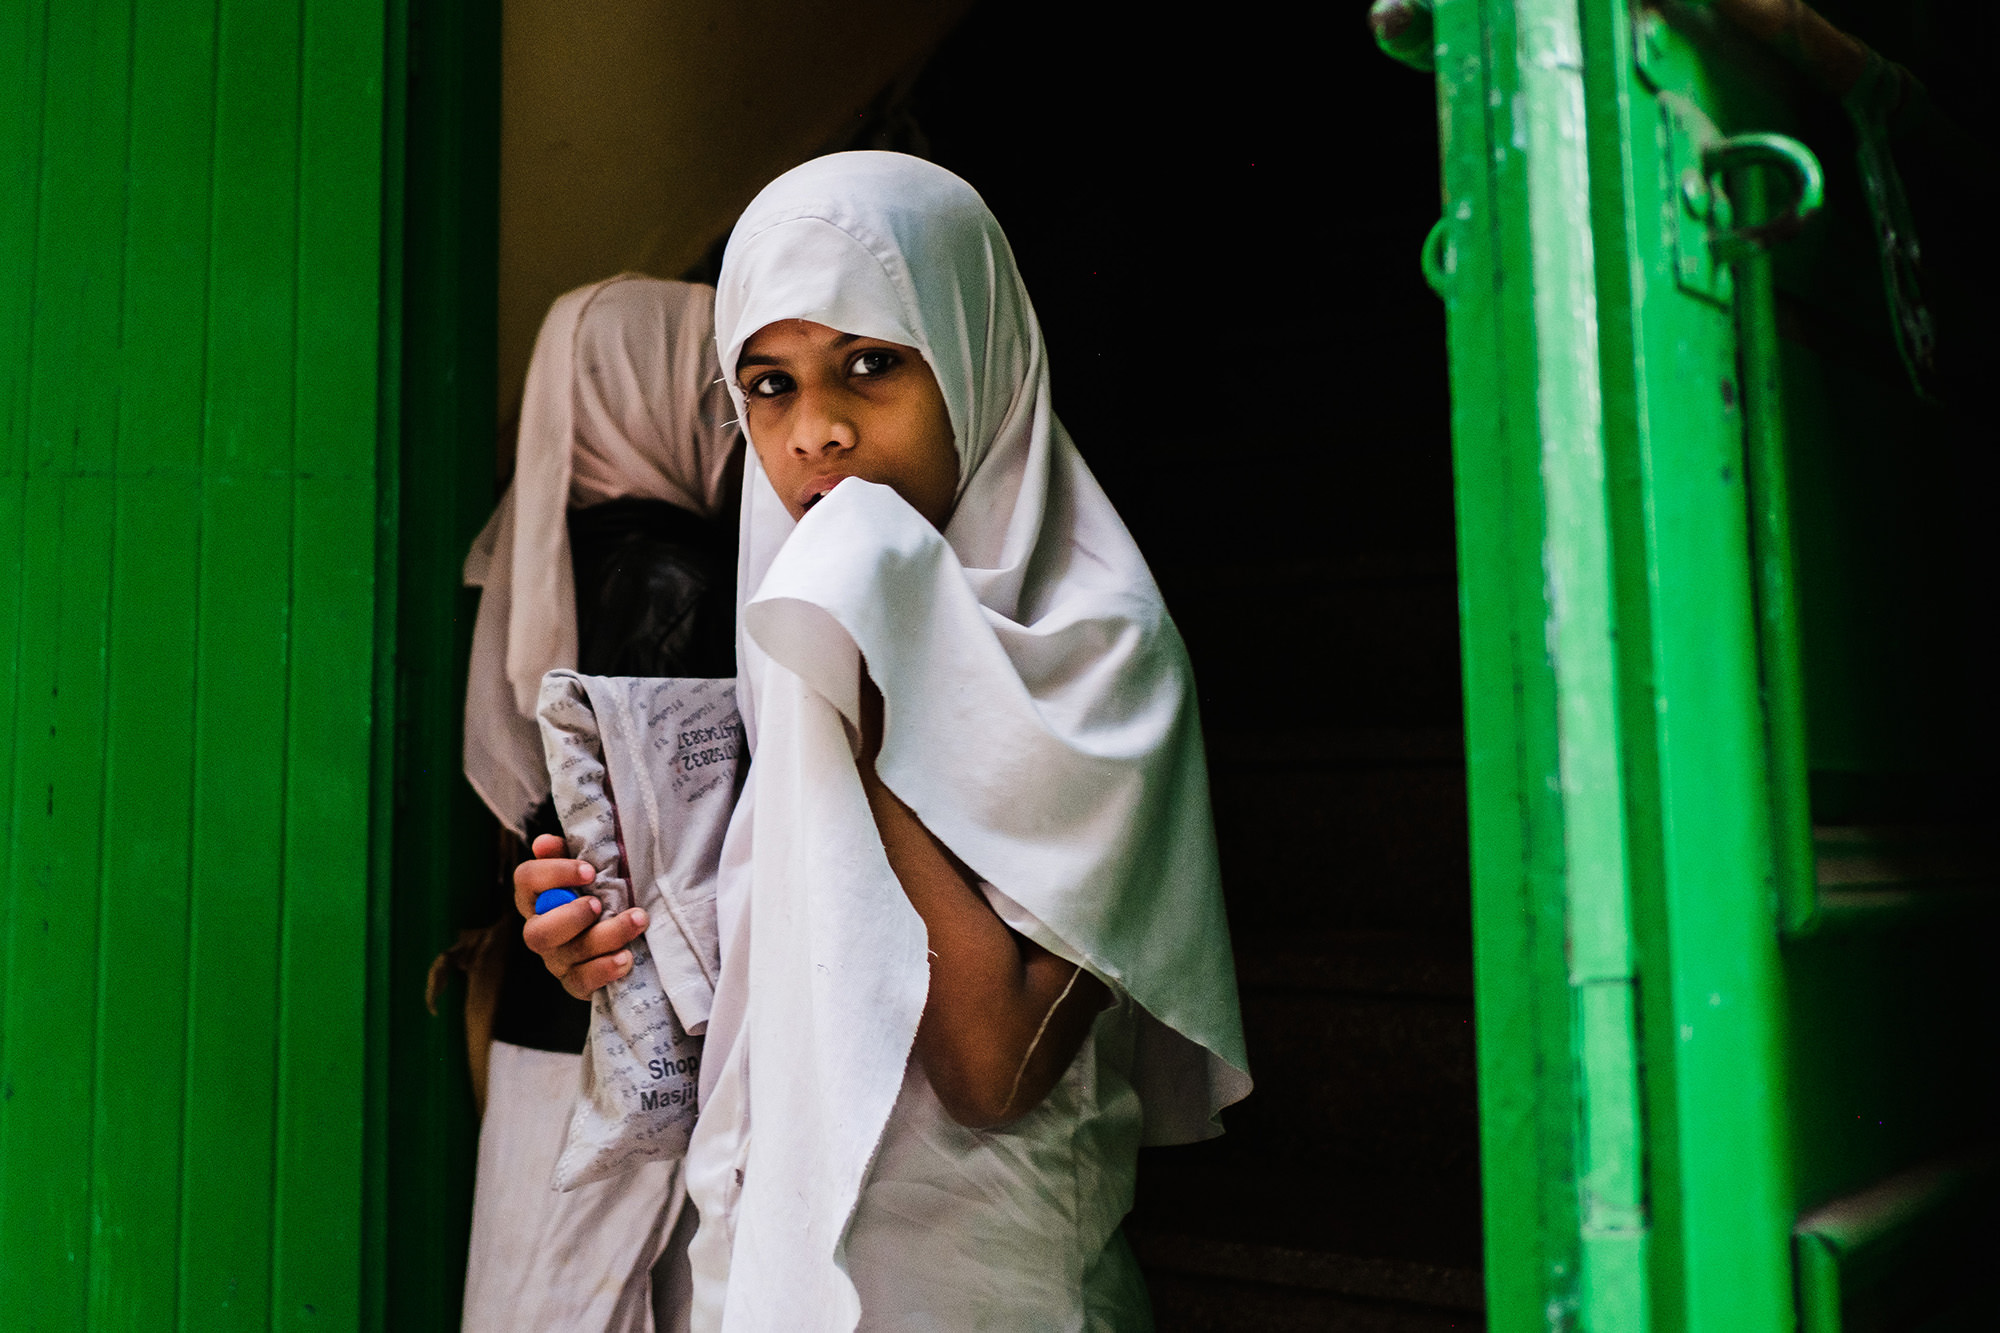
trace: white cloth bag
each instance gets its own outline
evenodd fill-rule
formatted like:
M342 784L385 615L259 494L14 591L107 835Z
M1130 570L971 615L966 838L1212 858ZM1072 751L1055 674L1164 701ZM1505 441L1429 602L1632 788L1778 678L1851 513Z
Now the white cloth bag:
M582 1090L554 1176L564 1190L683 1154L695 1119L701 1047L719 969L714 889L719 852L747 761L732 679L594 678L561 669L545 675L537 710L555 804L571 856L588 862L598 873L589 890L603 903L605 917L637 905L650 915L644 938L633 940L631 971L593 994L591 1023L582 1062Z

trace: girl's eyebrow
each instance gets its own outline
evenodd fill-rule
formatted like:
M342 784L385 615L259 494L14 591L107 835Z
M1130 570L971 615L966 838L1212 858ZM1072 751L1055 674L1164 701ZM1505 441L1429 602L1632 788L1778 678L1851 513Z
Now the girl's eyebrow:
M739 356L738 367L739 374L746 368L754 366L780 366L785 364L783 360L771 355L746 352ZM842 333L832 340L831 346L835 348L843 348L855 342L864 341L860 335Z

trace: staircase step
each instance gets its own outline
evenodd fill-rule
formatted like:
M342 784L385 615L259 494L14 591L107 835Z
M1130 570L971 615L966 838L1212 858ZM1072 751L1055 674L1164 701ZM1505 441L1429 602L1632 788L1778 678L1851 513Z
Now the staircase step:
M1257 1244L1465 1265L1479 1262L1478 1153L1471 1004L1455 1000L1308 993L1246 985L1242 993L1246 1038L1255 1090L1246 1101L1224 1112L1225 1135L1205 1143L1147 1150L1142 1156L1135 1225Z
M1152 1290L1157 1324L1162 1333L1178 1330L1365 1330L1369 1333L1395 1333L1484 1327L1482 1275L1476 1270L1387 1259L1213 1240L1182 1234L1140 1232L1131 1238Z

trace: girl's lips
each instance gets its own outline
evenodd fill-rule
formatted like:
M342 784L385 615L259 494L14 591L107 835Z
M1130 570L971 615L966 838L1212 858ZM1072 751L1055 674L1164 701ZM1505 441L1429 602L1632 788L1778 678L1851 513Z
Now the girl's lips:
M798 502L802 511L808 510L846 478L845 474L817 476L800 491Z

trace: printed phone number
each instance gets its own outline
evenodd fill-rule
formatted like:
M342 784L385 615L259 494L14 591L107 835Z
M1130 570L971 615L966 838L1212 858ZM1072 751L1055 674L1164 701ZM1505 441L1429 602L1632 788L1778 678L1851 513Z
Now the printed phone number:
M739 746L734 743L706 748L679 756L679 761L684 772L694 772L711 765L736 759L739 753Z

